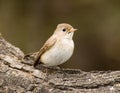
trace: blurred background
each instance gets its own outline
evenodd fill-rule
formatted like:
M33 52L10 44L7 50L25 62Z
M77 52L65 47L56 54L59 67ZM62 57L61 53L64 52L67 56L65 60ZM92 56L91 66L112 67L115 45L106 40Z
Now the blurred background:
M51 36L56 27L57 24L65 22L70 24L75 28L80 29L75 33L74 37L75 45L75 50L73 55L69 61L62 65L61 66L61 67L68 68L78 68L85 71L96 70L120 70L120 0L0 0L0 31L7 41L18 47L26 53L38 51L42 46L47 39Z

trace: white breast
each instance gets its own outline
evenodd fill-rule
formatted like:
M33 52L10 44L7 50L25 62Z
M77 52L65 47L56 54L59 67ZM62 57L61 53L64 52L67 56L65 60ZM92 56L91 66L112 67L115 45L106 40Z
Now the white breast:
M58 40L54 46L43 54L40 59L41 62L48 66L54 66L59 65L65 62L72 56L74 48L74 44L73 40L71 40L63 38L63 39L58 42Z

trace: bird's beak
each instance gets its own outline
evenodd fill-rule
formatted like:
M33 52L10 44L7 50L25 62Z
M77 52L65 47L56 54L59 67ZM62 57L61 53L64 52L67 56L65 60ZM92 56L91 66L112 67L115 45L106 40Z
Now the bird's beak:
M71 32L73 32L79 29L73 29L75 28L71 29Z
M74 29L74 31L77 31L79 29Z

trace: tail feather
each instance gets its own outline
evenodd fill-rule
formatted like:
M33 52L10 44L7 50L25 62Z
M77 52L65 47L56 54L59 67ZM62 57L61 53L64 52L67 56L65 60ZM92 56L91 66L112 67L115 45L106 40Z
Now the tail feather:
M40 58L41 57L37 57L35 61L33 66L36 67L36 65L38 65Z

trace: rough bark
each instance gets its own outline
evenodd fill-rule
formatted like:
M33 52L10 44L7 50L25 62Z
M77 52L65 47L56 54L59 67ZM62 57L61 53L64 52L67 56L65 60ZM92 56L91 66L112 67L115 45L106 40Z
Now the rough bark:
M1 36L0 37L0 93L120 93L120 71L97 71L85 72L78 69L56 69L47 68L53 71L48 73L47 73L40 69L42 66L39 66L37 70L37 68L35 68L30 64L34 61L32 59L28 57L26 60L23 60L24 56L24 53L18 48L17 48L9 43Z

